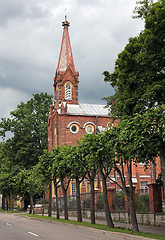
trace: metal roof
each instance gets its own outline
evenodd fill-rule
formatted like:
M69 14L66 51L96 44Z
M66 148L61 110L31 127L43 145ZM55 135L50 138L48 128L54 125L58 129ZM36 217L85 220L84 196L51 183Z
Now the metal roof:
M67 104L67 114L73 115L77 115L94 116L108 116L108 110L109 109L105 108L105 105L89 104L77 104L79 105L73 104Z

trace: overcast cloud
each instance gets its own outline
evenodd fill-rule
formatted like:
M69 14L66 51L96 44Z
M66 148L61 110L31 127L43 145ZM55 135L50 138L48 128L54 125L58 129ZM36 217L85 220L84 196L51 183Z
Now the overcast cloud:
M113 90L109 85L103 81L102 72L106 70L112 72L117 55L121 52L127 43L129 38L138 35L143 26L142 20L133 20L131 17L137 0L27 0L0 0L0 98L0 117L8 117L11 110L15 110L17 106L21 101L25 102L31 98L33 93L47 92L49 94L53 94L53 79L57 66L61 43L63 29L61 24L64 20L65 8L67 9L68 20L71 24L69 30L75 66L80 75L79 80L79 102L84 103L94 103L105 104L102 98L113 94Z

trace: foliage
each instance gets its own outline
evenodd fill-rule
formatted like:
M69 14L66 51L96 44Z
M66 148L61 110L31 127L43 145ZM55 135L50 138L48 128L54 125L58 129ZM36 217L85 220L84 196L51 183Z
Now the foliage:
M39 175L37 170L36 167L32 167L34 168L28 169L29 170L24 169L19 172L19 176L17 184L20 185L21 191L21 195L24 197L26 193L33 196L41 196L42 192L43 192L44 188L43 180L41 175Z
M124 210L125 210L125 199L124 192L122 191L118 191L120 192L116 192L115 196L116 204L116 210L121 210L119 211Z
M107 71L104 72L105 79L103 80L110 82L111 86L115 88L115 94L107 98L107 104L111 109L111 115L115 117L121 117L125 115L129 115L131 116L135 113L140 113L145 112L148 108L153 107L156 105L161 105L165 104L165 57L164 59L165 51L165 46L164 42L165 36L165 1L160 1L152 5L152 6L149 10L149 13L145 20L145 27L144 31L139 34L139 36L130 39L124 50L119 54L115 64L115 71L111 74Z
M12 156L12 160L14 164L18 164L27 168L28 168L34 165L38 162L38 157L43 153L43 149L47 148L47 122L49 111L49 107L52 102L52 97L45 93L36 94L26 103L20 102L22 103L18 105L16 110L10 113L10 118L2 118L0 124L0 134L4 139L10 150L10 156ZM5 139L5 137L8 132L12 133L10 139Z
M149 212L149 195L146 194L142 195L136 194L135 197L136 207L136 211L139 212Z
M99 209L104 209L104 205L103 196L101 193L99 196L99 200L98 198L96 205L98 210Z
M143 18L145 19L149 14L152 3L153 5L153 0L139 0L141 1L136 1L136 4L138 4L141 6L136 6L133 12L134 13L133 18L140 18L144 19Z
M70 167L71 171L71 178L73 179L77 179L75 178L81 179L80 182L84 179L86 173L86 169L84 165L82 160L82 156L80 150L79 151L79 146L70 146L70 151L64 156L66 156L67 164Z
M86 169L88 176L88 178L89 180L94 179L95 175L96 175L98 170L97 167L97 161L95 157L96 152L98 148L98 146L96 140L96 135L92 134L87 134L89 135L85 135L81 140L81 142L79 142L79 148L78 148L80 152L82 159L83 165Z

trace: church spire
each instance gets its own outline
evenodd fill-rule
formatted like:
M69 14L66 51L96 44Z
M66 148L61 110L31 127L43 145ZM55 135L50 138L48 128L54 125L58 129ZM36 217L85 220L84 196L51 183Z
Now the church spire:
M67 19L67 17L65 14L65 20L66 21L62 22L63 30L63 32L61 48L59 58L57 69L57 73L59 71L66 71L67 67L68 68L69 66L73 73L76 71L74 65L73 57L72 52L70 41L68 28L70 25L70 24Z
M70 41L68 28L70 24L67 19L67 17L65 14L65 20L62 24L63 28L63 33L61 47L58 64L56 71L56 73L54 79L55 104L56 103L68 102L66 103L68 104L78 104L78 78L79 74L78 73L75 69Z

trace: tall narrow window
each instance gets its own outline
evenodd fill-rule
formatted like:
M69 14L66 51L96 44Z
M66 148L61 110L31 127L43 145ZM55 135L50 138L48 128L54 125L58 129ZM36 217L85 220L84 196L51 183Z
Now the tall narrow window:
M59 88L57 84L56 87L57 100L59 100Z
M65 100L72 100L72 87L70 83L67 83L65 86Z
M72 183L72 196L76 196L76 183Z

